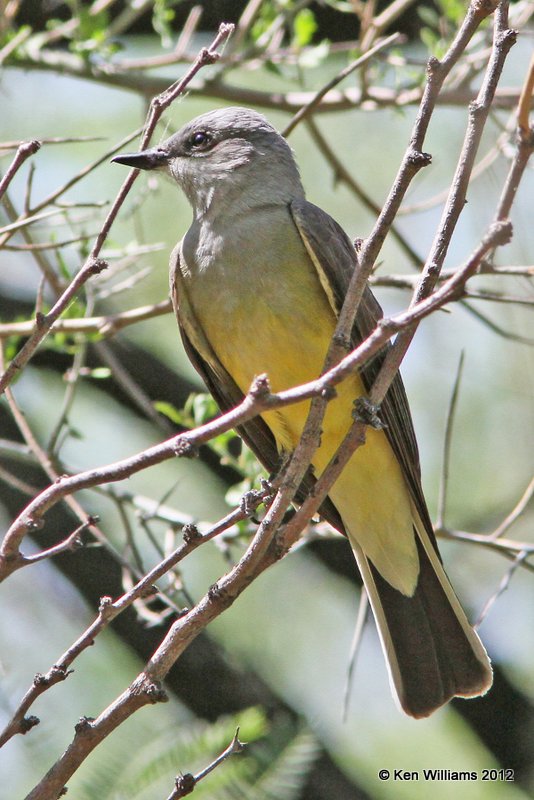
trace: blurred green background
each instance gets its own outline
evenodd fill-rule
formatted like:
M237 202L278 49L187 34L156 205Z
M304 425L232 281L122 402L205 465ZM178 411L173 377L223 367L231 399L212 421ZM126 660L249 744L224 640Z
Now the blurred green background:
M518 799L530 795L528 775L520 784L481 782L481 769L502 766L455 705L444 708L428 720L414 721L399 714L392 699L374 625L368 624L359 658L346 722L342 720L347 665L359 598L353 584L333 571L302 547L256 581L209 630L233 664L258 674L271 690L306 721L312 756L312 733L360 791L338 797L405 798L448 797ZM447 408L461 351L466 357L453 440L447 525L472 532L491 532L513 507L528 483L532 460L532 349L495 332L457 304L423 323L402 368L421 449L424 484L431 511L435 512ZM37 156L32 197L41 198L138 126L146 113L145 103L134 94L56 74L8 68L1 81L0 140L64 136L99 136L99 141L44 146ZM45 672L93 618L94 612L50 562L17 572L0 589L3 612L0 617L1 721L29 686L36 671ZM80 715L95 716L133 679L143 664L118 637L109 630L75 662L75 674L43 696L34 707L42 724L26 737L16 737L0 753L1 797L16 798L28 791L68 743ZM69 784L69 798L164 797L177 771L195 769L185 742L199 724L185 705L173 698L167 705L142 710L96 751ZM133 241L163 244L160 250L139 257L149 270L144 280L102 301L96 312L123 310L166 298L168 253L189 225L190 210L174 186L164 180L141 175L110 235L104 258ZM405 149L416 109L322 115L317 123L343 162L378 203L384 199ZM69 420L76 436L67 437L60 454L69 470L77 471L130 455L162 439L161 431L103 391L97 380L82 380ZM530 611L534 602L534 581L528 571L519 569L480 626L481 637L507 680L521 694L526 714L534 699L534 632ZM142 494L202 521L215 521L228 510L225 482L202 462L175 460L136 475L118 489ZM374 219L343 186L338 185L302 125L291 137L309 199L331 213L353 238L368 234ZM469 544L443 541L441 547L448 573L471 618L476 619L508 569L509 562L489 550ZM448 188L467 122L465 109L439 108L434 116L425 149L433 154L433 164L418 177L406 201L415 204ZM463 262L492 219L508 164L503 156L474 182L447 260L448 268ZM61 374L43 365L29 366L15 386L15 397L43 443L53 428L65 389ZM182 350L174 318L167 316L127 329L119 338L136 343L202 388ZM531 170L524 180L513 211L514 241L499 253L500 264L528 264L534 251L534 184ZM29 254L0 253L0 289L2 296L33 303L40 279ZM203 547L183 564L183 581L190 595L197 600L227 567L221 551L213 544ZM125 177L124 169L105 163L72 189L66 199L84 203L112 199ZM380 768L477 770L480 780L460 783L379 781ZM421 257L429 249L441 211L439 207L399 218L399 227ZM473 301L472 305L509 333L528 336L529 309L516 305ZM81 499L119 548L123 544L117 509L103 496L88 492ZM187 96L174 105L156 135L162 139L195 115L218 104L208 99ZM382 250L380 274L411 273L411 266L393 241ZM234 75L232 81L289 90L289 77L266 71ZM520 83L531 46L522 40L510 55L505 83ZM177 753L155 771L151 781L129 783L146 761L177 746ZM137 36L123 42L127 54L154 54L161 48L156 37ZM393 289L376 290L386 313L405 307L409 295ZM310 86L319 86L344 63L340 57L305 75ZM528 514L515 525L509 538L526 541L530 535ZM137 533L137 543L148 565L157 557L151 543ZM507 291L523 297L530 289L520 277L506 283ZM482 150L489 148L501 127L496 117L489 123ZM23 169L11 187L11 197L21 197L27 172ZM87 213L86 231L96 232L104 212ZM74 271L81 261L75 247L65 250L68 266ZM269 119L280 128L288 121L287 114L268 112ZM0 527L10 522L0 486ZM498 280L481 278L479 284L494 289ZM64 239L70 231L58 226L56 236ZM217 675L204 674L205 683L217 682ZM534 748L531 723L527 750ZM200 788L209 797L209 778ZM159 73L175 79L171 69Z

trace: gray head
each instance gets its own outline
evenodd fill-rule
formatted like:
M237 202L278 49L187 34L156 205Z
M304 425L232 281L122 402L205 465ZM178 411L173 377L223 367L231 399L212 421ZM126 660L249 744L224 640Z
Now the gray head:
M114 162L146 170L163 169L182 187L196 213L205 213L214 203L224 199L225 203L236 202L249 206L270 203L286 203L304 194L291 149L285 140L261 114L246 108L230 107L203 114L186 124L182 129L158 146L135 154L128 154L115 157Z

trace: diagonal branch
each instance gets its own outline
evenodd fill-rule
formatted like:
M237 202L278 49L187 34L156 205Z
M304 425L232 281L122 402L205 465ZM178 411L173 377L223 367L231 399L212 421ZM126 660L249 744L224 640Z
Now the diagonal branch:
M284 548L272 546L275 534L283 518L283 514L298 486L286 482L287 471L276 496L246 552L228 574L221 578L189 612L175 621L143 670L126 690L94 720L85 719L77 726L74 739L37 786L29 793L26 800L54 800L72 775L89 754L114 730L139 709L147 704L165 701L166 696L161 687L162 681L181 654L210 622L231 605L258 575L284 555ZM461 271L462 277L457 274L438 290L439 299L428 298L401 315L403 322L393 322L393 326L406 323L414 313L424 315L452 297L457 289L459 282L475 270L488 249L503 241L510 233L510 225L499 224L493 226L485 240ZM284 546L290 545L288 530L296 537L313 512L308 504L304 513L302 507L284 529ZM318 492L311 500L312 507L317 501L317 508L328 489L327 483L335 481L337 464L331 462L317 483ZM362 423L356 422L338 452L337 458L348 460L349 447L354 445L354 432L358 433ZM384 320L377 330L382 334L391 328L391 321L384 325ZM265 388L256 386L256 393L265 396ZM219 419L229 418L237 409ZM299 528L294 519L300 515ZM216 420L203 429L218 424ZM314 385L326 379L323 375ZM249 393L242 406L251 398Z
M465 282L477 269L481 261L491 248L507 242L511 235L511 224L496 222L466 264L428 298L424 299L406 311L388 319L381 320L372 334L355 350L316 380L276 394L271 393L265 376L256 379L242 403L231 411L191 431L180 434L139 454L107 466L91 470L69 477L61 477L32 501L15 521L7 533L0 550L0 579L13 572L12 563L17 560L19 547L27 531L39 526L43 515L60 500L74 492L107 482L122 480L141 470L175 456L192 456L201 444L218 435L239 426L263 412L309 399L330 397L332 388L359 368L381 349L393 335L419 321L455 298ZM299 463L298 470L284 474L284 484L295 493L302 479L307 463L303 466ZM382 383L377 381L370 395L371 402L379 405L387 389L385 377ZM391 381L393 375L388 367L386 374ZM306 506L309 520L316 508L309 512ZM292 495L284 508L291 502Z
M53 324L65 310L89 278L107 268L107 263L98 257L111 227L139 171L134 169L127 176L109 212L97 237L86 262L78 274L56 302L52 309L45 315L41 314L37 316L33 333L0 377L0 395L31 358L40 343L50 330ZM152 102L143 140L145 146L161 115L171 102L185 90L189 83L202 67L215 62L221 56L216 47L222 46L231 33L234 26L223 23L209 48L202 48L195 62L183 78L175 83Z
M12 162L4 176L0 181L0 198L2 197L9 185L18 170L26 160L38 151L41 145L39 141L35 140L31 140L20 144Z

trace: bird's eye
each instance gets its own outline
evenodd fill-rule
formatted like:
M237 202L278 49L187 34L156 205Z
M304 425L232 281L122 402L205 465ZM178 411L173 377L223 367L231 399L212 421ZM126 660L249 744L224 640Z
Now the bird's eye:
M206 131L199 130L193 133L188 140L188 144L191 149L203 149L207 147L210 143L212 139L211 135Z

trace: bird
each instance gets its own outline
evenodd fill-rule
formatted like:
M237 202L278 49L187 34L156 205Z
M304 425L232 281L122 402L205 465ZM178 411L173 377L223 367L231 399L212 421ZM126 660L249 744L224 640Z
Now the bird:
M239 404L257 375L266 374L274 393L314 380L320 375L357 259L354 244L333 217L307 200L294 154L286 140L259 111L241 107L228 107L201 114L156 147L116 156L113 161L136 169L162 171L178 185L192 206L192 222L170 255L171 296L185 350L223 413ZM444 570L422 488L418 447L402 378L397 373L380 407L381 426L367 428L366 444L355 451L336 480L320 510L323 517L349 540L370 602L385 657L393 695L404 712L416 718L428 716L455 696L474 697L485 694L492 684L492 668L484 646L468 620ZM311 474L300 495L322 474L353 422L355 400L366 397L388 348L337 386L323 419L320 444L311 461ZM271 475L296 447L302 433L311 401L269 410L239 428L239 433ZM359 306L351 336L351 347L357 347L384 314L368 286Z

